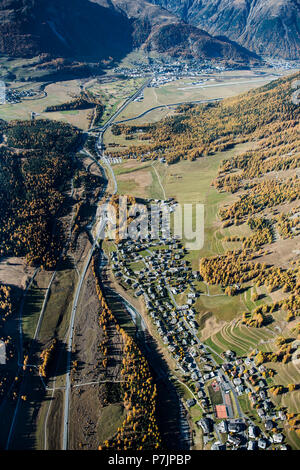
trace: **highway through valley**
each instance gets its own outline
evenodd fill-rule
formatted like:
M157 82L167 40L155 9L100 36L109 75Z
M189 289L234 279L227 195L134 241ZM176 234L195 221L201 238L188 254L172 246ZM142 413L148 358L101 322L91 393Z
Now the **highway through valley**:
M67 355L66 378L66 385L64 399L63 428L63 433L62 450L68 450L69 425L70 399L71 389L70 373L71 369L72 350L74 331L74 327L79 299L81 291L92 257L97 246L99 238L101 238L106 226L107 221L104 215L100 220L100 221L95 218L94 225L96 229L93 244L90 250L79 279L77 286L73 303L69 329L67 340ZM105 133L122 111L141 94L145 87L147 87L151 80L149 79L126 101L106 123L102 128L94 128L92 131L99 130L98 140L96 146L97 153L100 159L105 155L102 154L103 144L103 138ZM107 165L110 171L114 184L113 194L117 194L117 182L113 171L108 162ZM96 162L98 166L102 168L99 162Z

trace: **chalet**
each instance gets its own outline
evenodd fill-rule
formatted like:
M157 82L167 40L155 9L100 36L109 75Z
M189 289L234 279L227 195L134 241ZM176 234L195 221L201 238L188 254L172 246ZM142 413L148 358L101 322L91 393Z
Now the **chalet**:
M257 434L257 429L254 425L250 425L248 429L248 432L249 438L254 439L256 438Z
M267 411L272 408L273 405L272 404L270 400L265 401L263 404L263 408L264 406L265 411Z
M208 408L209 406L209 401L207 397L204 398L200 401L202 402L200 402L203 408Z
M240 432L241 428L241 427L240 423L234 422L229 422L228 427L228 431L231 433L236 433Z
M235 363L235 364L240 366L241 365L243 364L243 360L240 358L236 360ZM240 367L240 370L244 370L244 368L242 367Z
M264 388L266 385L266 383L261 379L258 383L258 385L260 388Z
M219 441L217 441L212 444L211 449L213 451L219 451L224 450L224 444Z
M224 371L227 372L231 369L231 367L230 363L223 363L222 366L221 366Z
M196 424L201 427L204 433L204 434L208 434L213 431L212 430L213 428L211 419L207 418L203 418L196 423Z
M258 448L263 450L266 449L267 445L267 442L264 438L260 438L258 441Z
M192 293L188 293L188 298L192 299L196 298L196 293L194 292L190 292Z
M264 400L266 398L266 394L264 390L262 390L259 392L259 396L261 400Z
M239 378L234 378L233 381L234 385L237 386L241 385L242 383L241 379Z
M194 399L188 399L186 402L187 405L189 409L190 408L196 404L196 400Z
M228 435L227 441L228 443L233 445L235 446L239 446L241 443L241 438L238 436L236 436Z
M247 450L251 451L255 451L257 447L257 443L254 441L249 441L247 445Z
M233 359L235 356L235 352L231 351L232 350L228 350L224 352L224 356L229 359Z
M275 426L272 420L266 420L265 424L265 428L267 431L271 431L274 427Z
M254 363L252 358L246 357L245 360L246 361L244 361L247 366L252 366Z
M284 439L284 438L283 434L279 433L275 433L277 434L273 434L272 439L273 437L273 442L276 443L282 443Z
M219 427L220 432L225 434L226 433L228 432L228 424L226 420L224 420L220 422L218 427Z

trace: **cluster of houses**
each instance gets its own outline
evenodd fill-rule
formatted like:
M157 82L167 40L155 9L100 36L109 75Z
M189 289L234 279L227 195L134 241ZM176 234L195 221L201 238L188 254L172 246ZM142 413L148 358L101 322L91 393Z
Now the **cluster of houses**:
M284 444L285 438L280 429L286 420L286 415L284 411L276 408L270 398L268 392L268 385L263 374L267 372L267 368L263 365L257 366L253 357L237 358L233 351L225 351L224 356L225 361L221 366L222 370L230 379L234 386L236 392L239 396L245 394L249 397L250 403L255 410L261 423L261 432L257 426L255 433L260 436L257 443L250 444L250 446L258 447L260 449L265 449L271 446L280 445L280 450L286 450L286 445ZM253 436L251 430L251 435L252 439L258 436Z
M202 379L194 385L201 405L204 410L203 416L196 424L202 429L204 444L211 442L211 450L231 450L235 449L262 450L274 449L281 450L286 450L285 437L281 429L286 419L285 413L281 410L275 410L273 403L268 398L265 380L259 374L264 370L255 366L253 359L249 358L241 359L235 359L235 354L231 351L224 352L224 359L232 362L225 362L221 365L212 365L212 358L207 351L207 347L203 344L201 357L210 362L206 362L203 370L207 370L211 366L212 371L211 375L203 374ZM247 393L257 412L258 419L256 424L250 419L241 413L239 418L235 419L230 392L232 392L237 396ZM209 394L204 390L208 390L207 385L222 392L222 403L215 405L211 403ZM188 400L187 406L191 407L196 404L196 400ZM253 383L247 381L250 377L254 378ZM243 371L243 380L240 376ZM213 381L210 380L213 375Z
M199 295L200 272L192 270L190 263L186 260L184 247L176 237L166 235L162 226L160 239L148 238L139 240L126 239L117 244L117 250L110 253L111 263L116 280L134 292L135 296L142 299L162 341L176 363L176 370L190 389L193 398L186 400L186 406L189 410L196 405L201 409L202 417L196 424L202 429L205 444L211 441L211 449L235 449L244 448L250 450L276 448L286 450L284 434L279 430L286 418L284 413L276 411L267 393L267 383L263 376L264 366L257 367L252 357L236 358L235 353L231 351L224 352L221 364L216 362L209 347L200 341L197 335L198 328L195 304ZM238 396L248 394L253 407L257 410L260 427L256 425L240 411L237 421L232 400L238 402ZM209 388L219 392L220 401L215 403L210 395ZM172 208L174 201L162 201L162 206L166 204Z
M38 95L40 93L32 89L24 90L12 89L8 88L5 92L5 101L8 103L13 104L20 103L23 99L27 99L32 98Z
M170 58L169 60L166 59L163 64L160 60L153 59L150 64L139 62L133 62L131 67L118 67L114 69L114 74L125 76L128 78L138 78L153 75L153 80L149 87L157 87L181 78L195 76L193 77L198 77L204 74L219 71L232 70L231 66L227 66L222 63L219 64L215 62L213 63L208 60L198 60L194 59L183 61L185 62L176 59L174 60Z
M122 163L122 159L121 157L117 157L103 156L102 159L103 163L113 165L117 164L121 164Z
M198 423L202 429L204 434L207 435L212 434L214 430L219 435L220 439L212 443L211 450L223 450L230 449L230 450L243 448L254 451L257 450L267 450L271 443L271 441L266 437L265 433L261 431L259 427L254 424L250 424L241 419L227 420L223 420L215 424L211 418L206 417L201 419ZM287 446L283 442L283 434L276 434L272 440L273 443L277 445L278 450L287 450Z

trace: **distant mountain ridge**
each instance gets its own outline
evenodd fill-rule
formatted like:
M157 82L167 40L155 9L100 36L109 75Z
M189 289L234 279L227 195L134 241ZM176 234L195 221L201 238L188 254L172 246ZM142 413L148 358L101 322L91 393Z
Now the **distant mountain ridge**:
M45 53L53 57L67 57L82 60L95 60L120 59L136 48L143 48L148 51L152 51L177 57L189 57L199 59L218 59L243 64L259 60L254 54L224 38L220 39L215 38L203 30L187 24L172 13L158 6L143 0L0 0L0 53L15 57L31 57Z
M121 57L132 49L132 25L124 15L113 8L108 8L87 0L0 0L0 52L12 56L30 57L43 53L48 53L54 56L67 56L104 59L111 55L117 58Z
M223 35L260 55L268 55L273 57L289 59L300 59L300 0L149 0L169 10L185 21L193 25L204 29L213 35Z

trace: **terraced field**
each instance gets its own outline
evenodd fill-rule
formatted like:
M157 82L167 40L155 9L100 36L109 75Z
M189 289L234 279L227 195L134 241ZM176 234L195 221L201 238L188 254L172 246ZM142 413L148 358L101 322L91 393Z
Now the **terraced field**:
M276 371L276 375L274 376L273 381L275 384L287 386L289 384L296 384L296 390L291 392L285 390L285 393L276 397L273 397L273 400L276 404L284 409L287 409L289 413L299 413L300 405L300 387L299 383L300 365L299 363L291 362L287 364L278 363L269 365L273 367L271 368ZM300 445L300 436L293 430L286 424L285 429L288 440L293 447L299 449Z
M259 329L248 327L240 322L235 320L227 324L217 333L205 342L219 353L223 352L229 349L235 351L238 356L245 356L254 349L258 348L262 350L269 350L269 346L276 334L270 328L263 328Z

